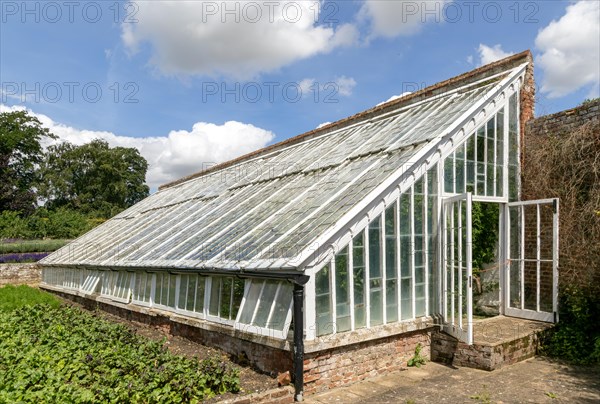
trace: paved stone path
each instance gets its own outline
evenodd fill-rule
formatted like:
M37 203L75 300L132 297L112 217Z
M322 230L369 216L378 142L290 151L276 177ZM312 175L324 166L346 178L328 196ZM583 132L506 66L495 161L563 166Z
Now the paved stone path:
M600 403L600 367L580 367L561 364L542 358L535 358L490 372L467 368L454 368L431 362L420 368L412 368L384 376L380 376L346 387L307 397L305 402L312 403L473 403Z

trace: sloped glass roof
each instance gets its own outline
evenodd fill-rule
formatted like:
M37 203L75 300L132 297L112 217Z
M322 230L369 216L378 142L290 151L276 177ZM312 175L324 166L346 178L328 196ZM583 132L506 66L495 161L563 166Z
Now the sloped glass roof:
M499 75L493 79L455 91L437 95L410 105L404 105L358 121L271 151L256 155L225 168L213 171L162 189L41 261L41 265L85 265L103 267L123 266L130 267L198 269L266 268L282 262L293 268L293 260L320 235L337 224L338 220L386 179L403 167L409 170L419 152L433 146L435 141L477 101L482 99L503 76Z

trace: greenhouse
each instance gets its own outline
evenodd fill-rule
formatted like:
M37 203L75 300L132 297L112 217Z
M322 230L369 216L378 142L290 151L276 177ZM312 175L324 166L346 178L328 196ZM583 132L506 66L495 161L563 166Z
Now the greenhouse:
M521 144L524 120L533 117L533 69L530 52L524 52L277 144L160 187L159 191L42 260L43 288L140 315L160 316L187 329L186 333L237 355L242 353L264 371L291 371L295 381L297 399L316 377L314 367L334 364L331 368L353 366L346 354L354 352L367 366L392 368L395 356L431 342L431 336L441 330L468 344L473 343L473 218L474 204L485 204L497 211L497 252L498 314L550 322L556 321L558 200L520 201ZM366 350L383 350L387 359L370 360ZM321 368L330 378L336 370Z

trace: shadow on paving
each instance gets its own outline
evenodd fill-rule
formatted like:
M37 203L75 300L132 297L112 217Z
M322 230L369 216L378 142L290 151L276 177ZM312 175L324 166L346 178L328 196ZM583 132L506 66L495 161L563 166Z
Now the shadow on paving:
M440 402L453 403L551 403L563 402L574 403L600 403L600 367L584 367L568 365L543 358L534 358L491 372L467 368L454 368L442 364L430 362L420 368L412 368L399 372L377 377L346 387L336 389L306 398L306 403L436 403Z

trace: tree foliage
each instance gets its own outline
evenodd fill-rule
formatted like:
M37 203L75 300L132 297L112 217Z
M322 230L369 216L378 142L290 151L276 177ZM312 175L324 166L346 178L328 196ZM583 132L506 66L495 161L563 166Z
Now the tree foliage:
M30 214L35 210L36 202L36 195L34 189L37 178L37 168L43 159L43 149L40 143L46 138L56 138L41 123L36 117L30 115L25 111L17 111L13 112L0 113L0 212L7 210L18 211L24 214Z
M110 147L106 141L95 140L81 146L65 143L50 146L41 167L41 178L38 195L45 201L47 209L56 209L62 207L79 210L84 213L93 212L102 217L110 217L143 199L149 194L149 187L144 183L148 164L136 148Z

